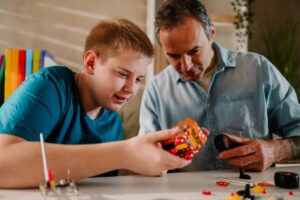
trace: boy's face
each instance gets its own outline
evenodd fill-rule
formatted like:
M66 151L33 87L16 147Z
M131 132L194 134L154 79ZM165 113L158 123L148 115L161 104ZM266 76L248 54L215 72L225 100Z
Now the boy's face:
M140 83L144 81L147 68L148 65L151 61L151 59L145 56L140 53L132 51L125 51L117 55L109 57L102 63L100 56L97 56L94 63L94 71L93 76L91 76L90 84L92 97L95 103L108 109L113 111L117 111L136 94Z

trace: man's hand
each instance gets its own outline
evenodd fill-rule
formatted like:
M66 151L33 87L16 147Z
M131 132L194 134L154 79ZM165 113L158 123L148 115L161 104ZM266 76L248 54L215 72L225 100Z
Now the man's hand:
M219 158L224 160L230 164L237 166L239 168L256 170L257 171L263 171L269 167L274 163L286 159L290 159L292 156L292 150L289 141L285 140L271 140L267 141L262 139L258 139L242 138L224 133L230 138L230 140L241 145L241 146L225 151L224 151L219 154Z

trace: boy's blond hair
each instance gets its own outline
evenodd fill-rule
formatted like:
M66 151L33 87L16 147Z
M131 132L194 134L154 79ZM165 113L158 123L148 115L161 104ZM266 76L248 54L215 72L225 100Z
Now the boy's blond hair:
M92 29L86 39L84 52L90 50L94 50L99 55L103 62L110 56L118 55L118 54L128 50L135 51L140 53L150 58L153 57L154 53L153 45L147 36L137 25L130 21L125 19L113 19L109 20L104 20L100 22L94 27Z

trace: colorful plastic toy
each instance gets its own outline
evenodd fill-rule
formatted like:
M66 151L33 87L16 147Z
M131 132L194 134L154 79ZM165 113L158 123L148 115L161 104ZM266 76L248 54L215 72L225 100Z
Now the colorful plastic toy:
M166 140L162 142L163 148L164 149L170 152L170 153L186 159L188 160L192 160L194 155L195 154L203 147L207 140L207 136L203 133L199 126L197 122L189 118L187 118L183 121L179 121L177 125L181 130L176 137Z

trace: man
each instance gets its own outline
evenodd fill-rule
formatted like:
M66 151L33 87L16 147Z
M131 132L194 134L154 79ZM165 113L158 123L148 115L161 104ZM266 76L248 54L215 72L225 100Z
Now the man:
M294 90L286 80L270 62L262 56L254 53L244 53L232 51L224 48L214 42L216 31L203 4L196 0L166 0L158 12L155 21L157 37L166 57L171 65L154 78L145 91L143 96L140 115L140 134L161 130L173 126L176 122L188 117L195 119L202 126L207 128L210 132L209 138L205 146L194 158L192 164L183 170L211 170L232 167L229 164L242 168L263 171L275 162L287 159L292 159L299 156L300 116L300 107ZM214 136L224 132L235 142L242 146L219 154L213 143ZM279 135L284 139L273 139L272 133Z
M34 187L44 182L41 149L39 141L39 133L43 133L46 142L45 146L49 169L53 171L54 180L67 179L69 169L73 180L88 177L118 169L127 169L137 173L151 176L161 175L167 170L185 166L191 162L170 154L161 148L158 143L177 134L178 128L167 130L141 137L136 137L126 141L121 141L123 137L123 131L121 119L117 111L136 94L140 82L144 79L147 66L150 62L153 55L153 47L145 33L136 24L124 19L102 21L92 29L86 40L83 58L84 64L83 71L76 74L66 67L56 66L43 69L26 80L8 100L4 103L0 109L0 188L11 188Z

